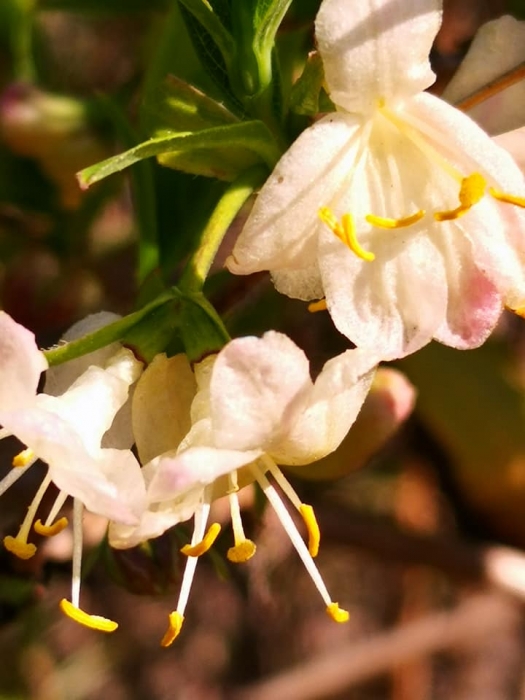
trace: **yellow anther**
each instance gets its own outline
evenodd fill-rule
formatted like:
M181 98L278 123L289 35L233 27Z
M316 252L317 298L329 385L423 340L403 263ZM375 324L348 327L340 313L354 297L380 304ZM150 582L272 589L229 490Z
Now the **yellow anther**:
M327 310L327 306L326 299L321 299L321 300L314 302L310 303L308 306L308 311L312 313L314 313Z
M32 558L36 552L37 548L34 544L25 541L16 537L6 536L3 541L5 548L19 558L25 560Z
M227 551L227 558L234 563L244 563L254 556L256 550L256 546L254 542L248 539L246 539L237 543Z
M86 627L103 632L108 633L115 631L119 624L101 616L91 615L74 606L73 604L66 599L62 599L59 604L60 608L64 614L76 622Z
M27 448L22 451L13 458L12 463L12 467L24 467L35 458L35 454L31 448Z
M480 201L485 194L486 186L486 181L480 173L473 173L462 180L459 196L460 204L456 209L434 213L434 218L438 221L444 221L456 219L464 215L469 209Z
M489 190L490 195L496 199L502 202L514 205L520 207L525 208L525 197L521 197L509 194L495 189L491 187Z
M51 525L47 526L42 523L40 519L35 522L33 526L36 533L42 536L49 537L53 536L59 533L65 529L68 524L68 520L66 517L62 517Z
M516 308L511 308L513 307L506 306L505 308L509 311L521 317L521 318L525 318L525 306L520 306Z
M420 210L409 216L397 219L381 217L371 214L366 215L365 219L369 223L377 227L388 229L393 229L411 226L419 221L424 217L426 212L424 210Z
M326 611L329 616L337 623L346 623L349 619L349 612L339 607L338 603L332 602L327 606Z
M305 523L308 533L309 540L308 541L308 548L310 556L315 557L317 556L319 550L320 538L320 530L312 506L305 504L301 504L299 511Z
M213 523L210 527L202 540L194 545L187 544L180 549L181 553L187 556L197 557L207 552L213 544L221 531L221 527L219 523Z
M178 636L181 630L184 619L183 615L176 611L169 614L169 625L168 629L163 637L161 641L161 647L169 647Z
M336 218L328 207L322 207L318 213L320 218L330 229L355 255L364 260L370 262L376 258L374 254L362 248L357 239L357 235L353 218L351 214L347 213L342 216L341 222L338 222Z

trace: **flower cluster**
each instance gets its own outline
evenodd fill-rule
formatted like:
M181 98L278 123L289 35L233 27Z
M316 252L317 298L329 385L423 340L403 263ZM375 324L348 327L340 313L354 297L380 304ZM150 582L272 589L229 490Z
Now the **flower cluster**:
M24 446L0 486L1 495L39 459L48 469L17 534L3 538L5 547L21 559L33 556L37 547L29 540L32 526L39 536L52 536L68 525L59 515L68 495L74 499L73 594L60 604L65 614L85 625L110 633L117 623L88 613L79 608L83 507L109 519L109 545L126 549L158 536L176 524L193 519L193 536L181 551L187 558L179 596L162 643L168 647L181 631L198 558L210 549L222 530L219 522L211 522L213 501L228 498L232 537L226 556L233 563L247 562L257 549L244 532L238 490L254 482L261 489L287 533L333 620L344 623L349 614L332 599L315 562L321 535L312 506L302 501L280 468L305 466L332 453L347 435L369 391L378 362L409 355L434 339L459 349L479 346L493 330L505 306L523 313L525 298L525 184L519 165L470 118L426 91L434 79L427 57L440 23L440 0L323 0L316 22L316 37L327 90L336 108L304 131L282 158L261 191L226 265L238 275L269 269L278 290L311 303L311 311L328 309L337 328L357 346L328 361L313 382L307 357L287 336L271 330L260 337L235 338L216 352L186 355L158 352L146 366L118 342L51 369L31 333L0 311L0 438L15 436ZM103 314L74 327L65 341L84 335L112 320ZM52 483L59 492L45 520L35 519L44 494ZM294 510L303 522L308 540L299 533ZM42 394L37 389L43 372L47 376Z
M440 24L441 0L407 1L368 0L351 6L343 0L323 0L316 22L316 38L324 66L326 86L337 109L304 131L285 154L262 189L227 266L238 275L269 269L278 290L294 298L323 301L312 309L327 308L336 327L359 347L375 347L386 360L415 352L432 339L457 348L470 348L480 345L492 331L505 305L518 309L524 302L525 218L525 185L521 171L509 155L466 115L425 91L435 80L427 57Z

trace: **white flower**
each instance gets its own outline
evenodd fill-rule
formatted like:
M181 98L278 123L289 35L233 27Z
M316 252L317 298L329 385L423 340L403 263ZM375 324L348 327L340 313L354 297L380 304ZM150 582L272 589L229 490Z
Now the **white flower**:
M423 92L435 80L427 58L441 20L439 0L323 0L316 22L316 37L324 65L327 88L337 109L305 130L281 160L263 188L227 263L230 270L241 275L268 268L279 291L305 300L324 299L336 327L359 347L372 347L386 358L400 357L419 349L433 338L452 347L469 348L482 344L496 323L505 303L513 307L524 294L525 216L517 207L502 203L508 191L521 197L513 203L525 205L523 176L515 164L470 118L436 97Z
M73 383L58 396L36 393L41 372L47 369L47 361L36 345L33 335L3 312L0 312L0 413L1 437L15 436L28 447L13 459L13 468L0 484L1 495L39 458L48 464L48 471L30 506L18 534L4 538L5 547L20 558L29 558L36 552L35 545L27 541L40 502L52 481L60 491L44 523L38 520L33 524L37 533L46 536L54 535L67 525L67 519L54 520L69 494L75 499L73 580L73 604L63 601L62 608L72 617L85 624L109 631L106 621L113 630L115 624L79 611L82 504L95 513L129 524L137 522L145 505L145 489L139 463L129 449L101 448L103 437L111 427L116 414L127 400L129 387L140 375L142 367L130 351L119 346L113 347L109 357L106 349L92 353L89 358L74 362L73 376L67 366L64 371ZM64 388L59 367L52 372L51 389L56 391ZM88 364L99 360L103 365Z
M274 508L334 619L342 621L348 617L331 599L313 560L319 546L319 532L311 506L302 503L276 464L307 464L333 451L346 435L362 404L372 379L374 361L360 350L351 350L329 361L313 384L310 378L308 359L292 341L280 333L268 332L262 338L248 337L232 341L215 357L208 358L197 366L194 376L185 357L180 355L169 359L161 355L147 368L138 384L133 405L134 427L139 454L147 463L144 468L149 506L137 528L110 525L110 543L117 547L127 547L159 534L174 524L196 516L192 542L181 550L189 557L176 610L170 615L170 628L163 641L164 646L170 644L180 631L198 556L209 550L221 527L215 523L205 532L212 499L228 495L235 543L228 551L228 559L243 563L255 553L255 545L244 536L237 493L242 486L257 480ZM289 513L269 479L270 475L304 519L309 533L309 547L305 545Z

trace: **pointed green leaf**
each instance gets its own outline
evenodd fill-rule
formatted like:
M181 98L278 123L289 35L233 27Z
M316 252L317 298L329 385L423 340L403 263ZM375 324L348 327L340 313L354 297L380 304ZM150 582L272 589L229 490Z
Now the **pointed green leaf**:
M207 150L235 148L242 148L255 154L272 169L281 155L271 134L263 123L258 121L250 121L236 124L216 127L192 133L166 134L149 140L125 152L82 170L78 175L80 185L85 189L94 183L112 174L122 170L145 158L171 153L188 153L194 150Z
M308 56L305 66L301 75L293 85L290 96L290 109L297 114L312 116L316 115L319 111L319 98L323 87L324 73L321 57L317 51L313 51Z

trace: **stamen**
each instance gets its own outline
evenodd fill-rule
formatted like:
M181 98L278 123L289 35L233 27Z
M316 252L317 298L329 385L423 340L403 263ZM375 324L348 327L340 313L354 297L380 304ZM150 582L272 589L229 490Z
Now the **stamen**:
M308 532L308 548L310 555L314 558L316 557L319 551L320 539L320 530L315 515L314 511L312 506L307 504L301 504L299 511L302 516Z
M434 218L438 221L446 221L456 219L462 216L466 213L483 198L486 188L486 181L480 173L473 173L467 177L463 178L460 189L459 196L460 205L455 209L444 211L434 213Z
M65 599L61 600L59 605L61 610L70 618L76 622L86 627L107 633L115 631L118 627L118 623L104 617L95 615L91 615L80 609L79 605L81 578L82 540L82 527L83 505L76 497L73 504L73 552L71 602Z
M327 612L336 621L344 622L345 618L344 611L338 607L338 604L332 601L325 584L307 548L288 511L285 507L274 487L272 486L263 472L256 464L252 464L251 468L255 477L276 513L300 557L307 571L325 603Z
M9 551L20 559L25 560L32 558L38 549L34 544L25 542L17 537L7 536L3 540L4 547Z
M62 531L66 528L68 524L68 520L66 517L62 517L53 524L51 525L44 525L39 518L34 524L33 527L36 533L42 536L46 537L50 537L54 536Z
M272 459L268 455L264 455L260 460L265 466L294 506L301 515L306 526L309 538L308 547L309 553L312 557L316 557L319 551L320 539L320 531L312 505L302 503L302 502L290 483Z
M194 545L187 544L180 549L181 553L187 556L197 557L200 556L208 551L214 543L218 536L221 530L221 527L219 523L213 523L210 527L202 540Z
M364 260L370 262L376 258L374 254L362 248L357 239L357 235L354 221L352 215L348 213L343 215L340 224L337 220L331 210L327 207L321 207L318 212L320 218L330 229L355 255Z
M236 491L232 489L228 494L233 532L235 545L227 550L227 558L234 563L243 563L249 560L256 553L256 546L254 542L246 538L243 528L238 497ZM237 475L235 470L229 477L233 488L237 485Z
M525 208L525 197L521 197L506 193L502 191L497 190L490 186L489 191L490 195L496 199L502 202L510 204L523 208Z
M76 622L86 627L103 632L108 633L115 631L118 627L118 623L104 617L95 615L91 615L76 607L66 599L62 599L59 604L60 609L70 618Z
M326 299L322 299L320 300L315 302L311 302L307 307L309 312L314 313L327 310L327 304Z
M327 606L326 611L329 616L337 623L344 623L348 621L349 617L349 612L339 607L338 602L334 602Z
M169 625L168 629L163 637L161 641L161 646L166 647L170 646L180 633L184 619L184 618L179 612L175 611L169 614Z
M37 460L34 453L31 448L26 448L14 457L12 461L12 467L22 467L29 466L30 461L32 463Z
M0 482L0 496L4 493L31 467L34 462L29 462L26 466L10 470L7 474Z
M51 482L51 477L48 471L30 505L27 513L16 537L8 536L4 538L3 542L6 549L22 559L30 559L36 552L36 545L27 542L27 540L32 524L41 501L47 489Z
M166 647L170 646L179 634L181 630L184 619L184 613L188 600L198 560L198 557L190 555L187 559L180 590L177 605L175 610L169 614L169 625L167 630L161 641L161 646ZM194 530L190 547L195 547L199 542L203 541L208 517L210 509L210 503L205 501L196 512L194 518Z
M366 221L371 224L378 227L388 229L393 229L411 226L419 221L424 217L426 212L424 210L420 210L406 217L395 219L382 217L371 214L365 216Z

